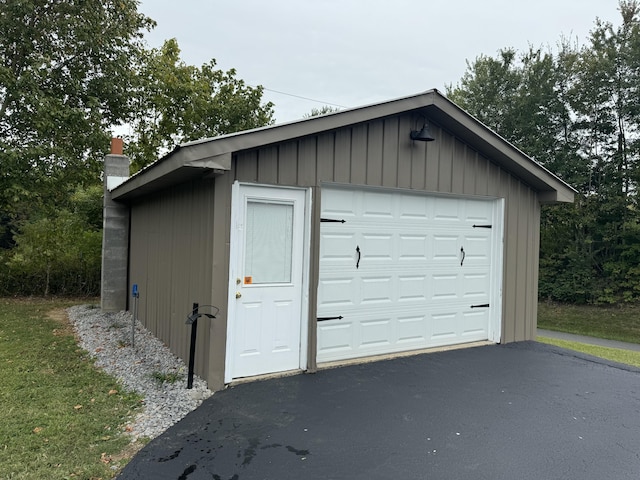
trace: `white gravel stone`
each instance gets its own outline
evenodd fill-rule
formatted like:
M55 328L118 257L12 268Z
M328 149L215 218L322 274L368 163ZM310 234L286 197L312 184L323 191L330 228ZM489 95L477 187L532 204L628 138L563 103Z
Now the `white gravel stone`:
M98 308L85 305L68 308L68 315L79 339L80 346L96 359L96 365L119 380L128 390L134 391L144 397L144 408L127 427L134 440L141 438L155 438L201 404L203 400L212 395L205 382L195 375L192 390L186 388L188 370L184 362L178 358L156 337L137 320L135 328L134 347L131 346L132 316L129 312L104 313ZM156 378L167 375L179 375L179 379L174 383L166 382L162 383Z

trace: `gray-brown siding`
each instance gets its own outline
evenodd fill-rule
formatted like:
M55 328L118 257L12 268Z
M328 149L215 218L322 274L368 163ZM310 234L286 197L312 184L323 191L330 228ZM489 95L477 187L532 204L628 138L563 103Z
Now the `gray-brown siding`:
M140 295L138 316L140 320L177 355L188 360L191 327L184 323L194 301L204 305L216 305L221 307L220 313L215 320L199 319L198 340L196 347L196 372L214 385L222 385L223 377L217 378L209 366L225 361L210 352L220 352L220 338L224 349L226 307L226 295L212 289L213 277L228 274L219 270L219 262L214 261L214 253L218 258L224 258L224 252L228 250L228 240L220 235L226 229L216 227L215 208L218 202L229 205L230 201L215 194L213 180L184 183L136 202L131 208L131 232L129 284L138 283ZM211 313L211 309L203 308L202 312Z
M205 376L212 389L220 388L223 384L226 331L226 306L228 291L231 186L235 180L251 183L309 187L313 188L309 305L311 318L316 318L320 203L322 182L410 189L423 191L505 198L502 328L502 343L534 338L537 312L537 280L540 209L537 194L525 184L436 125L430 124L437 141L426 143L409 141L409 131L416 128L410 115L392 117L240 153L234 155L231 171L212 180L195 181L169 189L135 204L132 209L130 283L139 283L141 292L140 318L182 358L187 358L189 329L183 324L192 302L211 303L221 307L220 314L209 329L200 329L196 364L198 373ZM310 367L314 369L316 330L313 324L309 330Z
M537 296L540 206L535 191L436 125L430 125L437 141L425 143L410 141L408 131L416 128L409 115L384 119L278 145L238 154L234 163L235 175L227 180L267 184L312 187L314 202L311 236L312 240L311 251L317 252L319 237L320 185L324 182L411 189L429 192L490 196L505 199L502 343L534 339L537 313ZM312 253L311 271L310 318L315 318L318 264L316 254ZM315 328L310 328L310 358L315 358Z

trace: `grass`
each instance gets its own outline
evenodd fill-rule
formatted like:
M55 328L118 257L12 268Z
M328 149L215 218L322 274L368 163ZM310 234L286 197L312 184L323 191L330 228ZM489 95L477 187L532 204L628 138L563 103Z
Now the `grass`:
M608 360L633 366L640 367L640 352L604 347L569 341L538 336L537 340L540 342L584 353Z
M140 397L125 391L112 377L95 368L88 354L78 347L63 310L74 302L66 301L0 299L0 421L0 479L81 479L94 480L111 478L133 452L127 453L133 447L128 436L123 433L126 422L140 406Z
M151 374L152 378L161 384L166 383L173 384L182 379L182 375L178 373L172 372L167 373L156 371Z
M612 306L606 307L578 305L568 305L545 302L540 302L538 312L538 328L565 332L633 343L640 343L640 306Z

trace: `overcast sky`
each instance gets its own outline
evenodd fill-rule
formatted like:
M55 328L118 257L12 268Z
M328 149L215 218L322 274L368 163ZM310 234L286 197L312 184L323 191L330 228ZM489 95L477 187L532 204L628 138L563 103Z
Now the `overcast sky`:
M275 103L275 118L278 123L298 119L313 109L328 105L354 107L409 95L436 88L444 92L445 85L458 83L466 68L466 60L472 61L481 54L495 56L499 49L509 47L524 53L529 45L555 50L560 39L566 36L581 45L585 44L597 18L617 25L621 23L617 0L412 0L180 0L142 0L139 10L159 23L146 38L150 46L159 47L165 39L177 37L185 62L198 66L214 58L222 70L236 68L238 77L251 85L265 86L264 100Z

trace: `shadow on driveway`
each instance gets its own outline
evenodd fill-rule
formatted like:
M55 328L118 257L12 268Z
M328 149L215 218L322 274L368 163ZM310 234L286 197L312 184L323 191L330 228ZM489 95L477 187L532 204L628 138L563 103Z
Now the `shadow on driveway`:
M501 346L488 346L422 355L322 371L313 375L301 375L244 384L216 393L193 412L148 445L126 466L119 479L232 480L275 479L492 479L638 479L640 475L640 370L531 341Z

